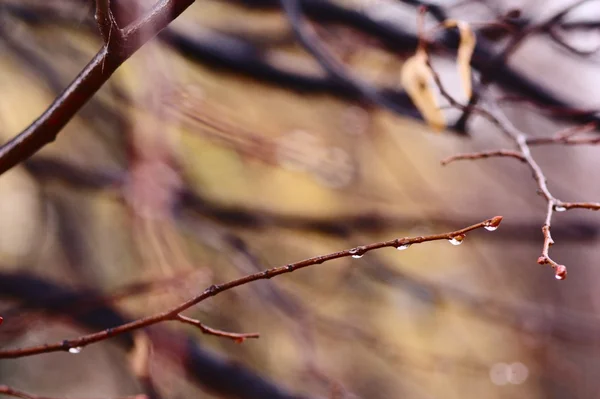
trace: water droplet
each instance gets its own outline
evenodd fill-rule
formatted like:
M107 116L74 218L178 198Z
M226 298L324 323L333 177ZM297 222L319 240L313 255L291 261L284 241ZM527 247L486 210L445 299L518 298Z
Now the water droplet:
M466 236L464 234L460 234L460 235L455 236L448 240L451 244L457 246L461 244L464 240Z
M567 210L566 207L559 205L555 205L554 207L554 211L559 212L563 212Z
M363 248L359 247L349 250L350 255L351 253L352 258L359 259L363 256L365 251Z
M412 245L410 244L403 244L396 247L396 249L400 251L402 251L407 249Z
M502 216L495 216L495 217L489 220L484 224L484 228L488 231L495 231L499 226L503 218Z
M72 354L79 354L82 350L84 348L80 347L73 347L68 349L68 352Z
M564 280L567 276L567 270L566 266L562 265L558 265L555 270L555 278L558 280Z

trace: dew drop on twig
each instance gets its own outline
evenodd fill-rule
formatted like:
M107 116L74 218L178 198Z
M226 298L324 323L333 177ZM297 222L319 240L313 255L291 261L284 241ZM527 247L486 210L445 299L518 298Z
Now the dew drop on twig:
M558 280L564 280L567 276L567 270L566 266L562 265L558 265L555 270L555 278Z
M68 349L68 352L72 354L79 354L82 350L84 348L80 347L73 347Z
M502 216L495 216L495 217L485 222L484 227L487 231L495 231L499 226L502 220Z
M451 244L456 246L461 245L464 240L466 236L464 234L460 234L460 235L455 236L448 240Z
M554 207L554 211L557 212L563 212L567 210L566 207L559 205L555 205Z
M352 248L354 249L349 250L350 255L351 253L352 258L358 259L362 258L362 257L364 253L357 248Z
M409 248L411 244L401 244L396 247L397 250L401 251L405 250Z

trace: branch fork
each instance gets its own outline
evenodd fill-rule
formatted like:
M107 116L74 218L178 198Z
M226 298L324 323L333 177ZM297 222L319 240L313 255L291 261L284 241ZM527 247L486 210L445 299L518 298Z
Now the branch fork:
M104 45L108 53L117 52L125 46L127 41L125 30L120 28L112 11L110 0L96 0L96 6L95 19L101 35L103 39Z

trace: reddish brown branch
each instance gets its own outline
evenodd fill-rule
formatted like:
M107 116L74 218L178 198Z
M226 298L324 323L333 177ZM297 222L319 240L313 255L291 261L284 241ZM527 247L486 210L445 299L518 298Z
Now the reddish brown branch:
M553 260L549 255L549 248L554 242L551 236L551 222L554 211L564 211L568 209L582 208L587 209L596 210L600 209L600 203L570 203L564 202L553 196L547 185L547 179L542 169L532 156L526 135L515 127L509 119L495 106L490 110L482 110L482 113L491 121L500 128L502 132L514 141L522 158L528 166L532 173L533 177L537 184L540 195L544 197L547 203L547 209L545 222L542 228L544 239L542 254L538 259L538 263L550 265L554 269L556 279L563 280L567 275L567 271L566 267ZM557 136L559 140L572 140L570 132Z
M441 161L441 164L445 166L450 163L459 160L474 160L490 158L495 157L510 157L515 158L523 162L526 162L525 158L518 152L509 150L497 150L493 151L487 151L472 153L454 155L446 158Z
M466 233L484 227L491 229L497 228L502 219L501 215L455 231L436 235L400 238L370 244L311 258L301 261L255 273L223 284L211 286L198 295L166 311L130 322L119 326L76 338L55 343L16 349L0 351L0 358L17 358L45 353L61 351L68 351L73 348L82 348L87 345L94 343L128 332L166 321L176 320L180 313L206 299L228 290L257 280L268 279L304 268L321 264L332 260L349 257L359 258L368 252L379 249L389 247L397 248L401 247L405 248L413 244L441 240L463 239Z
M580 202L576 203L564 202L553 196L547 185L547 179L542 169L533 157L529 146L531 141L539 144L553 142L569 142L574 145L577 140L571 136L586 131L596 124L589 124L564 131L549 140L539 139L531 139L518 129L512 123L501 111L496 103L491 103L489 109L482 108L477 106L472 106L471 109L487 119L499 128L517 147L518 151L499 150L468 154L463 154L448 158L442 161L443 165L456 160L468 159L473 160L487 158L493 156L504 156L516 158L525 163L530 169L538 187L538 193L545 198L547 205L547 210L545 222L542 228L544 239L542 254L538 259L539 264L549 265L554 269L556 279L563 280L567 275L567 268L549 257L549 248L554 243L551 237L551 222L553 213L577 208L595 210L600 209L600 203ZM468 107L462 104L451 96L442 83L439 75L428 62L435 82L439 89L442 96L454 107L465 111ZM585 0L577 3L583 3Z
M202 333L215 336L232 339L237 343L241 343L250 338L259 338L261 334L257 333L236 333L228 332L212 328L205 325L199 321L195 319L184 316L184 315L179 314L175 316L175 319L183 323L192 325L198 328Z
M0 395L10 396L22 399L52 399L45 396L40 396L27 393L13 388L6 385L0 385ZM123 399L147 399L147 395L137 395L133 396L124 397Z
M583 209L592 210L597 211L595 210L600 210L600 203L596 202L563 202L561 201L559 205L560 206L555 206L555 211L557 207L558 208L566 210L573 209Z
M21 133L0 148L0 175L17 164L31 156L47 144L53 141L62 129L118 68L123 63L148 41L164 28L194 2L194 0L159 0L153 9L139 20L120 30L113 19L108 0L98 0L97 7L97 17L100 29L105 41L105 45L66 89L60 94L43 114Z

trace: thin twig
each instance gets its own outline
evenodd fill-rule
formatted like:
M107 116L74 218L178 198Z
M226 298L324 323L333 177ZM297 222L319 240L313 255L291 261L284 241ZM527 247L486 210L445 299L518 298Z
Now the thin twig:
M554 269L556 279L563 280L567 275L566 267L553 260L549 255L549 247L554 244L551 235L551 224L553 213L574 209L600 210L600 203L588 202L564 202L553 196L547 185L547 179L543 171L532 155L529 145L530 139L522 132L502 113L497 104L491 103L489 109L473 105L472 110L477 112L498 127L516 146L518 151L501 150L467 154L463 154L448 158L442 161L443 166L455 160L474 160L486 158L493 156L506 156L515 158L527 164L538 187L538 192L547 201L547 210L544 224L542 230L544 241L542 249L542 254L538 259L538 264L549 265ZM428 63L435 82L439 89L441 94L453 107L463 110L468 108L455 99L445 88L438 73L433 68L428 59ZM567 141L574 140L573 135L589 129L590 125L584 125L579 130L573 129L565 131L556 135L553 141ZM544 142L539 139L538 144Z
M452 162L459 160L473 160L489 158L494 157L510 157L518 159L522 162L526 162L526 159L518 152L510 150L496 150L494 151L486 151L473 153L461 154L456 155L448 157L442 160L441 163L444 166Z
M550 191L547 185L547 179L542 169L532 156L526 135L515 127L509 119L496 106L491 110L487 112L491 120L510 138L514 141L530 170L538 187L538 193L545 198L547 205L547 209L545 222L542 228L544 239L542 254L538 259L538 263L551 265L555 272L555 277L560 280L566 278L567 272L566 267L553 260L549 255L549 248L554 243L551 237L551 222L554 211L563 211L577 208L595 210L600 209L600 203L570 203L564 202L555 197Z
M261 334L257 333L236 333L228 332L212 328L207 326L199 321L195 319L184 316L185 315L178 314L175 319L183 323L192 325L198 328L202 333L216 336L231 339L237 343L241 343L250 338L259 338Z
M269 269L242 277L223 284L210 286L201 293L178 305L166 311L98 332L76 338L55 343L0 351L0 358L17 358L52 352L65 351L75 348L81 349L85 346L113 337L120 334L163 322L177 320L179 314L206 299L228 290L257 280L268 279L304 268L321 264L332 260L349 257L359 258L368 252L386 247L399 248L405 248L411 245L431 241L445 240L462 241L468 232L485 227L492 229L497 228L502 219L500 215L476 224L451 232L427 236L423 236L399 238L370 244L328 254L314 257L301 261Z
M6 385L0 385L0 395L10 396L22 399L52 399L45 396L40 396L27 393L23 391L18 390ZM122 399L147 399L147 396L142 394L143 395L138 395L125 397Z

